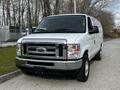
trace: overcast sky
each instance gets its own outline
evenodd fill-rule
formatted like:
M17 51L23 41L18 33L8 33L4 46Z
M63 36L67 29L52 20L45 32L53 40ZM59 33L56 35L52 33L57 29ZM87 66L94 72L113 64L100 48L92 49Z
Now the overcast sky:
M107 8L108 11L112 12L115 18L115 21L116 25L120 25L120 0L113 0L109 6Z

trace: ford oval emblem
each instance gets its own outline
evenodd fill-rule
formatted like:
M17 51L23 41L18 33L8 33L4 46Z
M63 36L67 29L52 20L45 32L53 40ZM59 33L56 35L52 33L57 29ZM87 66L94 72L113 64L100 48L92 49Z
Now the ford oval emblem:
M39 47L35 49L37 50L35 51L40 52L46 52L46 48L42 47Z

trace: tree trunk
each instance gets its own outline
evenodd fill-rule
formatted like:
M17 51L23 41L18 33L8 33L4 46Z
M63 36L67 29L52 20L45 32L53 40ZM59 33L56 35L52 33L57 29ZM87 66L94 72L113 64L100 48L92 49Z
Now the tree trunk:
M21 25L21 12L20 14L21 10L21 5L20 7L21 0L19 0L19 11L18 22L19 28Z
M11 25L11 21L10 10L10 0L7 0L6 4L7 2L7 6L6 9L7 13L6 24L9 25Z
M32 31L32 26L31 19L31 15L30 4L30 0L28 0L27 5L27 10L28 20L28 24L29 32L31 35Z
M70 13L74 13L74 7L73 0L70 0L69 6L70 10Z
M2 25L5 25L5 1L4 0L2 1L3 3L3 12L2 21Z
M50 3L49 0L42 0L42 4L41 4L43 8L42 9L43 13L42 11L43 14L43 17L49 16L51 13Z
M54 12L54 14L59 14L60 4L59 6L60 2L59 0L56 0Z
M23 1L25 0L22 0L22 5L21 18L21 23L23 28L24 24L24 20L23 15L24 15L25 7L23 4Z
M38 10L38 0L35 0L35 27L38 23L38 12L37 14Z

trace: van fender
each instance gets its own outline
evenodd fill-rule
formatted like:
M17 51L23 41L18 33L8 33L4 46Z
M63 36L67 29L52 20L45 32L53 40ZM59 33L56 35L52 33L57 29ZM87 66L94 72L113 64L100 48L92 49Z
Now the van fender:
M81 56L81 59L86 51L88 54L88 59L89 57L89 51L90 45L87 45L81 48L80 58Z

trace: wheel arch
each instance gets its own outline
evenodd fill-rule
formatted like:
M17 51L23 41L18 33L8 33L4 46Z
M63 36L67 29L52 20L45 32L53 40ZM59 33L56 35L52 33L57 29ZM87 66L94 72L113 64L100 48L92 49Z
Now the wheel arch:
M88 53L88 49L87 49L83 52L82 57L82 59L85 54L90 55Z
M80 54L81 58L82 58L84 54L87 54L89 58L89 46L85 46L85 47L81 49L81 54L80 52L81 56Z

